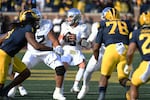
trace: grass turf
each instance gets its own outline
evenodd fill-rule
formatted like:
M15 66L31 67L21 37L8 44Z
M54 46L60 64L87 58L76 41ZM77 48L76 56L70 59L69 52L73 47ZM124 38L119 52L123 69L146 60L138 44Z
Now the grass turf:
M25 80L23 84L28 91L29 95L27 96L22 97L20 96L18 90L15 97L13 100L52 100L52 95L55 88L54 73L55 72L42 63L41 63L32 69L31 68L32 75L31 73L31 77L26 80ZM125 91L123 87L120 86L117 79L117 75L115 71L114 71L109 81L109 84L107 89L106 100L125 100L125 94L124 96ZM64 85L64 94L67 98L67 100L76 100L76 98L77 94L74 94L70 92L70 88L72 87L74 78L75 78L75 74L77 69L77 67L71 67L67 73L67 74ZM98 96L98 84L100 73L99 71L95 71L93 75L89 87L90 85L90 89L88 93L83 100L97 100ZM147 86L150 84L147 84L140 87L140 98L143 100L149 100L150 92L150 88ZM136 51L133 64L135 68L137 66L139 65L140 59L139 55ZM91 52L84 52L87 59L87 61L88 61L91 55ZM23 57L24 52L20 52L17 56L21 58ZM7 83L11 82L10 81L8 76L8 80ZM83 82L80 82L80 88L82 83Z

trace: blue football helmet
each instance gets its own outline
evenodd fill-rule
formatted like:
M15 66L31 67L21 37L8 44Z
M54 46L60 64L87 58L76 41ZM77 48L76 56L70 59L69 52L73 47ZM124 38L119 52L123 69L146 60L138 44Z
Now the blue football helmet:
M150 25L150 11L146 11L148 12L144 12L140 15L139 20L140 25Z
M103 13L102 11L102 15L103 19L108 20L116 20L120 19L120 16L119 11L118 11L114 8L105 8Z
M40 11L36 8L32 8L31 10L38 16L39 16L40 19L42 19L42 15Z
M101 15L101 20L106 20L106 14L111 8L112 7L107 7L103 9Z

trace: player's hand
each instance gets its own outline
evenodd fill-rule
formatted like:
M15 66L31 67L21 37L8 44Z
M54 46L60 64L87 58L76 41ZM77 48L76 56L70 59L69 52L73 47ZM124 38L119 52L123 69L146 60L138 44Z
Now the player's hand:
M126 64L124 68L124 73L126 74L130 74L130 72L131 72L133 68L132 65L128 65Z
M71 41L75 41L76 39L76 35L69 32L64 36L64 40L68 42Z
M85 47L86 48L91 48L91 46L92 46L90 42L86 42L88 41L86 39L82 39L81 42L81 46Z
M76 35L74 34L69 34L69 41L75 41L76 39Z
M54 49L55 53L60 54L58 55L63 55L64 53L64 51L60 45L56 46Z

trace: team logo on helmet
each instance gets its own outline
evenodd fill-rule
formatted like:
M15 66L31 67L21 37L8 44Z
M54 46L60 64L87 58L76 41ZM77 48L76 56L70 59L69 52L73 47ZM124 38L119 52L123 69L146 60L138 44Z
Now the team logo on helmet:
M119 11L118 11L114 8L110 8L112 9L108 9L105 14L105 19L108 20L116 20L120 19L120 16Z
M21 12L19 17L19 21L22 22L35 21L40 19L40 17L35 13L31 10L26 10L28 11Z
M140 25L150 25L150 11L146 11L148 12L144 12L140 15L139 20Z
M106 13L112 8L110 7L106 7L106 8L102 10L101 16L101 20L105 20L106 18Z

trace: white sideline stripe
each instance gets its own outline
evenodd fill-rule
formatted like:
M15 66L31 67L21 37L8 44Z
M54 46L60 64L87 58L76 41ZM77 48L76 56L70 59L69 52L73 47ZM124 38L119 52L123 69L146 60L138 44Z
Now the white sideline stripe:
M28 91L28 93L37 94L35 93L45 94L46 93L51 95L52 93L53 95L53 91ZM96 96L98 93L99 92L90 91L92 92L88 92L87 95L95 94ZM116 94L112 93L111 93L107 93L107 95L121 95L117 93ZM72 94L69 90L69 92L64 92L64 94L71 94L72 96L73 92ZM150 93L140 93L141 96L141 94L144 95L150 95Z

